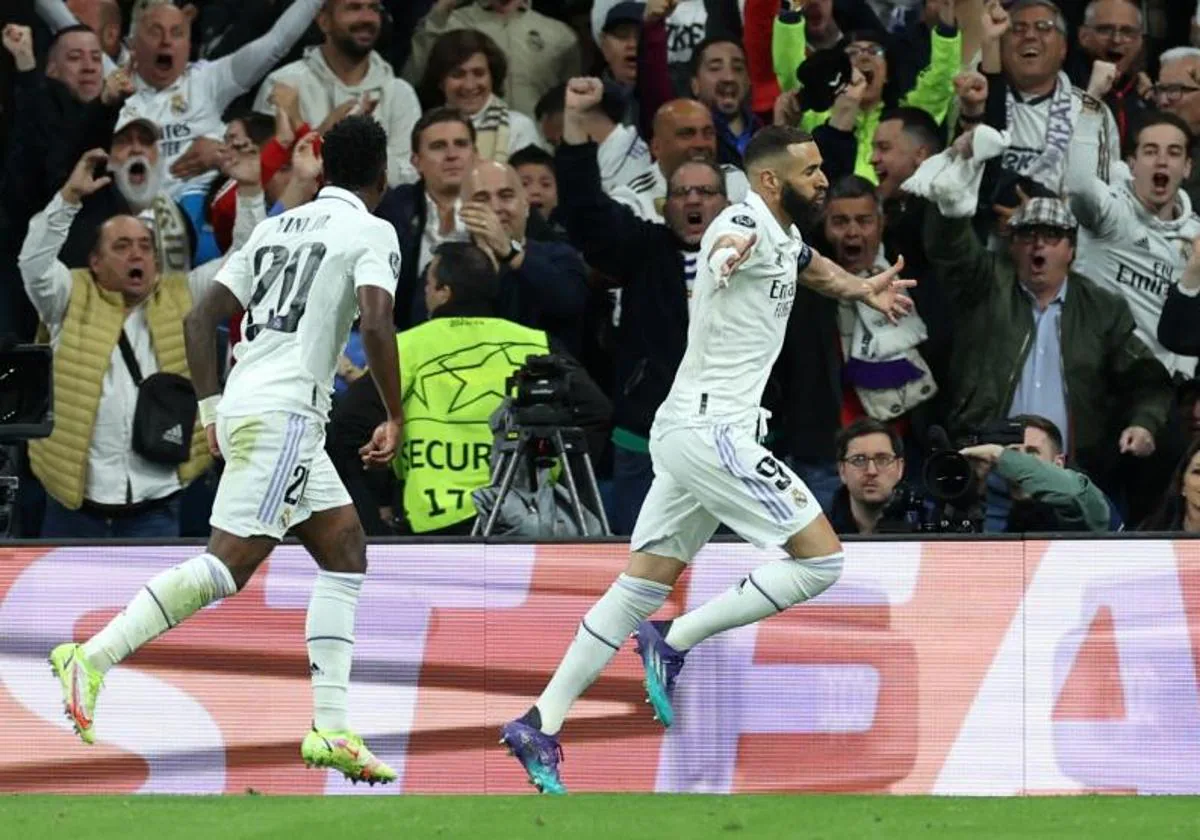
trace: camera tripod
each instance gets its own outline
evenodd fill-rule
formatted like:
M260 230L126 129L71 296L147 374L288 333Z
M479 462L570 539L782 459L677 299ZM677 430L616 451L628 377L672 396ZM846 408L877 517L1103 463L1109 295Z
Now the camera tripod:
M496 498L485 522L482 515L476 517L471 536L491 536L502 507L516 480L518 467L524 465L529 472L530 489L536 493L540 488L539 473L550 469L556 459L562 464L564 482L570 498L572 514L582 536L608 536L610 531L583 431L579 427L550 425L513 425L496 446L496 456L490 484L498 487ZM576 472L572 465L572 459L579 459L601 528L600 534L589 534L584 508L576 480ZM553 515L545 511L539 511L540 516Z

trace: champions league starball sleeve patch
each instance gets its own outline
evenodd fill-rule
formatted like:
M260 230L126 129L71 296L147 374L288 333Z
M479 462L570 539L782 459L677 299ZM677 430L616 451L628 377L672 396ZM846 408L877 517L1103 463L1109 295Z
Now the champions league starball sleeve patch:
M389 265L395 279L399 279L401 267L401 258L399 253L394 251L389 254Z

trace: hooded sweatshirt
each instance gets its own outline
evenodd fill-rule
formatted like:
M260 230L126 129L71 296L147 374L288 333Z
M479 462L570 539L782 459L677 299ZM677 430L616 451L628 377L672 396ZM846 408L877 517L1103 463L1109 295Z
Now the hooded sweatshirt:
M319 45L305 49L302 59L286 65L269 75L260 89L253 110L273 116L275 107L268 101L275 82L282 82L298 89L300 113L304 122L311 126L317 126L338 106L353 98L365 105L372 100L379 100L372 117L383 126L388 138L388 181L391 186L416 182L418 177L411 163L410 134L422 111L415 93L407 82L395 76L390 65L376 52L370 52L367 73L357 85L345 85L339 80L327 63Z
M1081 224L1074 270L1127 299L1135 321L1137 336L1153 351L1169 372L1192 376L1198 359L1171 353L1157 339L1157 327L1168 292L1181 278L1191 251L1192 240L1200 234L1200 218L1195 217L1189 195L1181 189L1177 193L1173 218L1165 221L1152 214L1135 194L1132 175L1125 163L1116 163L1113 169L1113 183L1110 187L1092 174L1069 172L1068 183L1070 206Z

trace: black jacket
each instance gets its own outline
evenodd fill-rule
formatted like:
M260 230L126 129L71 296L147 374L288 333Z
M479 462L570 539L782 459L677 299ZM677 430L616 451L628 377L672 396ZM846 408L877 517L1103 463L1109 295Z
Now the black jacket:
M29 220L47 204L54 193L62 187L82 154L92 148L108 148L118 110L104 105L97 99L90 103L78 102L61 83L44 77L39 70L14 74L13 111L4 117L8 130L8 143L0 176L0 335L14 334L24 339L31 338L37 327L38 319L25 293L16 265Z
M1200 356L1200 295L1189 297L1180 292L1177 286L1171 286L1160 317L1156 335L1160 343L1171 352L1189 356Z
M560 241L552 228L531 212L527 230L524 261L519 268L502 269L500 275L500 294L495 303L496 315L535 329L543 329L559 340L573 353L578 353L582 342L583 314L587 301L586 269L578 252L568 244ZM401 271L395 295L394 320L398 330L407 329L427 320L423 289L423 274L418 272L421 243L427 222L424 183L389 189L374 214L389 221L397 231L401 255Z
M630 209L607 196L602 188L594 143L571 145L564 143L557 148L556 167L562 216L571 240L579 247L590 266L614 279L622 289L622 313L614 348L614 424L642 436L647 436L656 410L667 395L686 347L688 324L687 293L682 252L687 247L668 226L639 219Z

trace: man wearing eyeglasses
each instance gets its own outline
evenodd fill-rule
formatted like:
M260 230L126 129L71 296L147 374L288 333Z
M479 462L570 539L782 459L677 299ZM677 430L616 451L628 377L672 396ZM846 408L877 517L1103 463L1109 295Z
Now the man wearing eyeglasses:
M838 534L870 534L875 532L893 492L903 475L905 469L903 442L891 426L870 418L862 418L850 424L838 433L835 444L838 462L838 475L842 484L834 496L830 512L830 522Z
M1116 120L1121 140L1125 141L1138 116L1149 107L1140 90L1141 86L1149 87L1149 80L1139 74L1143 64L1144 43L1142 11L1132 0L1092 0L1085 9L1083 24L1078 33L1078 49L1068 62L1067 71L1073 82L1108 105Z
M1165 427L1172 391L1166 370L1137 336L1128 303L1070 269L1076 253L1077 221L1065 203L1057 198L1033 198L1020 207L1011 219L1008 254L989 254L971 229L971 215L950 219L934 205L927 219L924 245L955 315L954 352L948 377L949 430L952 438L1002 418L1031 414L1049 418L1064 434L1064 452L1080 469L1102 477L1123 454L1145 459L1155 451L1155 438Z
M1158 107L1179 117L1186 123L1194 138L1200 138L1200 49L1192 47L1181 47L1164 52L1160 58L1160 70L1158 83L1153 90ZM1193 172L1184 180L1183 188L1188 194L1194 206L1200 206L1200 167L1193 167ZM1200 147L1193 146L1191 157L1195 159L1200 152Z
M1074 86L1063 69L1067 51L1066 21L1053 0L1018 0L1005 10L998 0L988 0L981 69L988 78L988 124L1009 130L1013 140L1000 161L1008 176L1026 176L1059 193L1069 159L1086 161L1100 178L1108 182L1110 164L1119 159L1119 134L1115 120L1105 103Z

